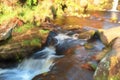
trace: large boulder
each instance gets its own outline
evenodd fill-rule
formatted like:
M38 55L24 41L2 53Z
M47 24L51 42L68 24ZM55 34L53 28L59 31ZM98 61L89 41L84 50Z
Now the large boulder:
M114 38L119 37L120 37L120 27L118 26L119 27L115 27L108 29L105 30L103 29L98 30L100 37L101 41L105 44L108 45Z
M1 23L0 34L0 63L5 63L6 65L6 62L21 62L22 60L23 59L28 57L32 55L32 54L40 49L42 44L45 43L48 33L49 35L49 30L42 29L41 27L34 27L34 25L31 25L28 23L21 22L23 21L17 18L15 18L7 21L5 21L2 25ZM0 65L0 67L4 67L2 66Z
M66 42L66 39L64 44L62 44L63 47L67 46L70 48L67 48L65 50L61 49L62 50L62 54L65 56L61 58L56 60L54 63L53 67L50 69L52 70L46 73L41 74L34 77L33 80L93 80L93 78L94 70L95 70L97 65L97 61L93 58L99 51L101 51L104 46L99 46L102 45L102 42L100 45L100 42L96 42L98 41L94 39L95 41L89 42L93 44L91 48L89 48L83 45L79 45L78 43L76 44L73 42L77 42L73 40L73 41L69 43ZM72 47L70 47L66 44L70 44L69 45ZM89 44L90 43L86 44L88 46ZM70 45L71 44L72 44L74 45ZM97 44L99 43L99 45ZM98 48L99 47L101 48Z
M85 56L82 58L81 55L77 55L75 56L70 56L64 57L58 60L53 67L50 72L39 75L33 78L33 80L41 80L39 79L44 80L93 80L93 72L91 68L92 67L90 67L86 65L84 60L81 60L84 59Z
M111 49L110 51L106 53L106 55L100 62L95 72L94 77L95 80L120 80L120 62L119 64L120 60L120 38L117 38L115 39L110 43Z

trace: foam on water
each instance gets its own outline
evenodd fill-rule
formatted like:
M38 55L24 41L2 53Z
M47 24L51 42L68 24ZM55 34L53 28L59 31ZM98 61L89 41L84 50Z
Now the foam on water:
M47 58L43 59L33 59L35 58L26 59L20 64L19 64L17 68L9 69L0 69L0 80L31 80L34 76L42 73L47 72L51 69L50 68L53 64L53 62L55 55L54 56L55 50L50 47L47 47L41 51L39 51L39 53L44 52L46 52L47 56L48 54Z
M80 44L84 44L85 41L84 39L78 39L79 38L73 35L72 36L69 36L64 34L59 34L56 36L55 37L58 41L57 41L57 46L58 44L63 44L65 42L65 40L67 40L67 42L72 41L73 43L76 40L76 41L81 41L81 43ZM74 40L74 41L73 40ZM83 42L83 43L82 43Z
M53 62L55 58L58 58L62 56L56 56L55 53L56 55L56 50L54 46L52 45L48 45L50 46L46 47L42 50L35 53L34 54L31 58L27 59L26 59L15 68L11 69L7 68L9 69L0 69L0 80L30 80L37 75L42 73L50 71L51 66L55 65L54 64ZM59 34L55 36L52 38L56 38L57 40L57 44L56 42L55 46L58 45L62 44L62 45L66 44L66 47L68 43L69 45L68 44L68 48L69 46L73 45L75 45L81 42L80 40L76 40L78 39L72 36L69 36L65 34ZM81 44L85 43L85 41L83 40ZM72 44L70 45L70 42Z

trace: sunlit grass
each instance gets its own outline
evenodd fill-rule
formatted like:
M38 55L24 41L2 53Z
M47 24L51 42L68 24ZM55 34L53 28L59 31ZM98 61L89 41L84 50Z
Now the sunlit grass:
M70 0L65 0L67 1L61 0L54 0L56 1L46 0L40 1L38 5L33 5L31 4L35 4L37 0L32 0L35 2L31 3L31 0L28 0L26 4L22 6L18 3L17 2L17 6L13 7L11 5L11 7L4 4L0 3L0 24L6 20L8 20L12 18L17 17L22 20L26 23L28 22L34 24L35 21L36 23L36 24L40 25L40 22L44 20L45 18L45 17L49 16L52 20L53 16L53 13L51 11L51 6L53 6L55 10L54 13L55 15L56 13L57 17L62 17L63 15L76 16L80 16L80 13L83 13L84 9L85 8L80 6L80 1ZM112 3L108 2L108 0L101 0L99 4L97 5L93 4L95 3L89 1L88 3L87 10L101 10L105 8L107 6L111 4ZM62 8L62 5L66 5L67 6L63 12Z
M30 29L31 29L35 26L32 24L29 23L25 24L22 26L15 28L14 31L15 32L19 33L23 33Z
M15 10L14 13L12 7L9 7L5 5L1 5L0 3L0 24L5 21L15 17L17 14L17 12Z
M30 46L28 45L35 46L40 46L41 44L40 45L41 40L39 38L35 38L31 40L25 40L22 42L24 46Z
M39 47L40 43L40 39L36 38L34 39L32 39L30 43L32 45L38 45Z
M49 30L39 30L40 35L41 34L45 34L49 33Z

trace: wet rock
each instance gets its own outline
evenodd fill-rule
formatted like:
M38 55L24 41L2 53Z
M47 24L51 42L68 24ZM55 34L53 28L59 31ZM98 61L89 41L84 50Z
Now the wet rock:
M100 62L95 72L94 77L95 80L120 80L120 75L119 77L120 73L120 68L119 70L120 66L120 62L119 64L120 60L120 38L117 38L115 39L110 43L111 47L111 49L106 55Z
M50 72L45 73L38 75L32 79L35 80L41 80L39 79L44 80L93 80L93 77L94 71L96 68L98 63L97 62L93 57L96 53L97 54L100 50L101 52L102 47L101 49L96 48L97 45L95 44L98 42L93 41L92 44L93 44L93 48L91 49L87 49L82 45L75 45L73 48L73 46L70 48L65 49L67 50L63 50L62 54L66 55L64 57L57 60L55 62L54 66L52 67ZM70 44L73 42L69 43Z
M95 34L95 30L89 30L84 32L83 32L78 35L78 38L87 40L91 39L94 35Z
M99 54L94 55L93 59L94 58L96 61L101 61L111 49L112 48L107 47L105 48L101 51L97 53Z
M91 49L95 47L90 43L88 43L84 45L86 49Z
M79 46L80 47L85 51L85 50L94 51L90 53L94 53L95 51L98 52L96 51L101 51L105 46L98 38L94 37L92 39L92 36L90 40L80 39L76 39L75 37L75 39L71 37L68 37L70 38L63 40L65 41L62 40L58 42L62 42L61 43L56 45L56 50L57 54L62 54L67 55L67 52L71 52L71 54L75 53L75 51L78 47L80 50Z
M82 46L88 41L79 39L78 40L70 38L71 39L66 39L61 43L56 46L56 51L58 56L59 53L59 55L63 54L65 55L67 53L64 54L64 52L68 50L73 49L73 51L76 47L77 46ZM60 40L59 42L61 42Z
M85 46L76 45L76 46L69 48L65 50L64 50L62 54L66 55L70 55L79 54L80 53L79 57L80 55L83 56L88 56L88 53L84 47Z
M53 67L50 72L43 74L37 76L32 79L35 80L41 80L39 79L44 80L93 80L93 72L89 66L90 65L86 65L84 63L85 63L85 61L81 59L85 59L78 56L80 55L77 56L69 56L62 58L61 59L57 61ZM85 69L84 66L82 65L85 65L85 66ZM87 70L86 68L87 66Z
M57 39L53 38L56 36L57 36L58 33L54 32L55 31L50 31L45 43L45 46L48 46L57 44Z

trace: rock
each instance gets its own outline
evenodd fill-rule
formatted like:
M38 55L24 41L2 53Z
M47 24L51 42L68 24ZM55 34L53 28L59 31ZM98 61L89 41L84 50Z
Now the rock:
M76 56L69 56L62 58L56 62L54 66L53 67L50 72L43 74L37 76L32 79L35 80L41 80L39 79L44 80L93 80L93 72L89 66L89 65L84 64L85 61L81 59L82 58L78 56L80 55ZM87 67L89 69L84 69Z
M108 47L105 48L97 54L94 56L94 59L97 61L99 61L105 57L107 53L112 49Z
M120 38L118 38L114 39L110 44L111 44L111 50L107 53L106 54L106 55L100 62L94 74L94 80L120 80L120 62L119 64L120 60Z
M94 71L96 68L98 63L97 62L93 57L94 55L98 53L101 49L96 48L97 44L96 46L97 42L94 41L89 43L93 44L93 48L88 50L89 49L87 49L82 45L77 45L77 44L71 47L66 49L67 50L63 50L62 54L66 55L65 56L55 61L53 67L52 67L50 72L45 73L38 75L32 79L35 80L93 80L93 77ZM66 44L70 44L74 43L74 41L70 43L66 43ZM63 44L62 46L64 46Z
M120 37L120 27L113 27L115 28L111 28L106 30L98 30L100 37L101 41L106 45L108 45L111 41L117 37Z
M3 45L0 46L0 61L7 61L5 60L14 61L18 61L33 54L35 51L36 48L37 50L37 45L36 47L32 47L31 45L31 47L27 46L23 46L22 43L23 42L19 43L15 43Z
M81 45L82 46L86 43L88 42L86 40L78 39L78 40L71 38L67 39L66 39L61 43L56 46L56 51L58 56L59 55L65 54L63 55L69 55L64 51L69 51L67 52L71 51L75 51L75 50L77 47L78 45L78 49ZM68 54L74 54L72 52ZM60 42L60 41L59 40L59 42ZM84 50L84 47L83 48Z
M83 32L78 35L78 38L87 40L91 39L94 35L95 34L95 30L89 30L84 32Z
M26 25L24 26L18 26L21 25L25 25L22 23L20 23L22 22L18 20L20 19L16 19L15 17L15 19L10 21L9 23L9 21L6 23L4 23L0 31L1 34L5 34L4 36L2 35L0 39L3 40L0 43L0 62L4 62L3 63L7 61L7 62L11 61L9 62L19 62L25 58L29 57L35 52L39 50L41 46L41 44L45 43L45 42L47 38L47 36L49 32L49 30L45 30L40 28L41 27L35 27L25 24ZM17 27L15 27L16 26L17 24ZM1 68L1 63L0 66ZM14 26L15 28L14 30ZM29 26L29 30L28 28ZM7 25L4 25L5 24Z
M8 21L8 22L0 26L0 41L8 39L11 35L13 28L17 25L17 21L13 22L14 21Z

